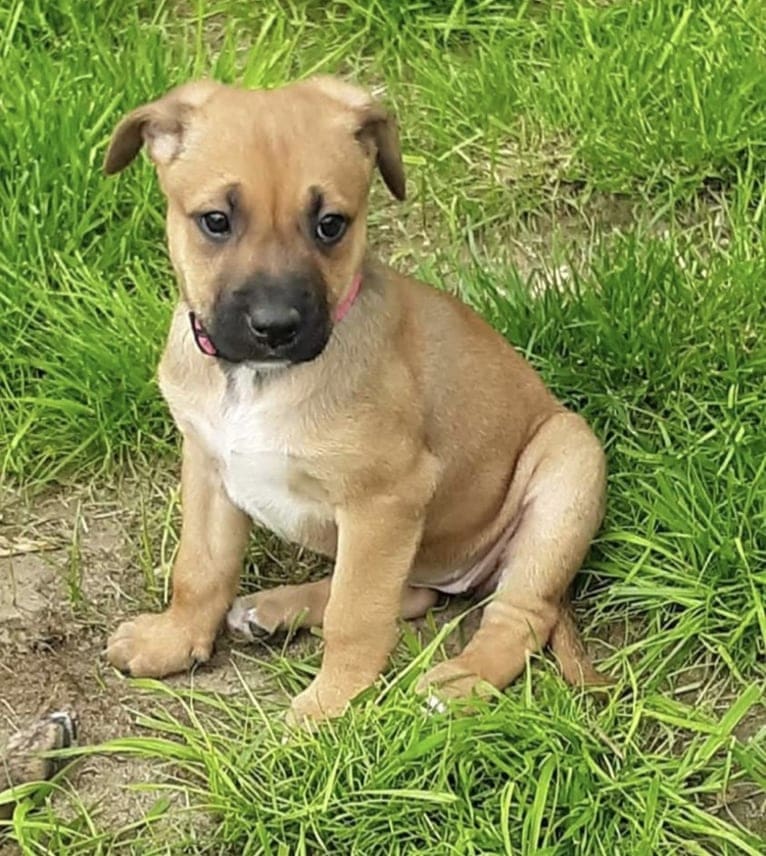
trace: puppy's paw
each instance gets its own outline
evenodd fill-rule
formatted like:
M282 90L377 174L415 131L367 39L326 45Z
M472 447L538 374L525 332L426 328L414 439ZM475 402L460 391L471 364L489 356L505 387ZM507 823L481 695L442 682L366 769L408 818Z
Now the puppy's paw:
M416 692L427 696L427 704L430 710L438 712L445 712L444 700L455 699L462 699L474 697L485 698L491 696L493 688L477 674L471 670L470 666L457 657L439 664L430 669L416 684Z
M228 613L226 619L228 630L251 641L257 638L268 637L280 631L287 631L296 624L307 610L307 606L300 600L300 586L281 586L236 599Z
M111 665L135 677L160 677L190 669L193 664L206 662L211 656L214 640L212 636L200 634L196 628L178 620L170 611L160 614L145 614L121 624L108 641L107 658Z
M239 598L235 600L226 617L227 628L230 633L243 637L249 641L270 636L277 632L281 625L280 615L266 605L258 602L258 596L267 592L263 592L256 595Z
M340 717L348 708L352 695L337 689L325 686L316 678L309 687L294 698L286 717L287 724L291 727L299 727L310 731L315 729L318 724L326 720Z

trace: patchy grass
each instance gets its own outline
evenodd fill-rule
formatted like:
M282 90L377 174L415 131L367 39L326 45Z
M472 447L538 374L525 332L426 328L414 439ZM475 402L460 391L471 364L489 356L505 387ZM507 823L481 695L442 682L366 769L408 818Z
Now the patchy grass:
M459 292L522 350L560 397L582 411L606 442L611 466L607 520L580 579L585 621L601 640L619 685L602 703L572 693L541 665L477 717L425 717L408 688L451 627L424 649L419 635L406 633L390 681L364 696L343 723L283 745L278 713L243 687L239 699L156 688L156 713L141 716L146 736L123 738L102 751L134 753L157 761L157 784L211 811L205 833L161 796L152 811L118 828L70 787L31 814L23 803L8 834L27 852L443 853L762 853L766 778L763 716L766 562L766 273L763 176L766 170L766 21L759 0L508 3L493 2L273 2L151 3L15 0L0 10L3 121L0 127L0 469L6 479L36 489L71 477L113 479L130 466L150 479L176 441L152 377L175 291L164 251L161 203L148 165L114 181L104 180L99 166L109 131L122 112L194 74L269 86L315 71L339 71L384 90L400 116L411 193L408 205L396 210L377 190L372 236L387 257ZM132 558L143 578L142 600L159 603L177 532L175 497L163 481L135 518ZM259 584L315 572L314 562L262 539L254 548ZM261 663L291 692L311 679L318 655L311 649ZM77 539L60 567L72 613L90 614Z
M602 705L561 690L559 679L543 670L469 717L426 715L411 690L412 668L381 691L368 693L367 703L316 736L285 735L273 705L264 707L253 694L238 702L200 693L188 697L158 685L154 691L169 700L139 722L152 736L117 739L93 751L153 758L172 772L156 789L157 799L141 827L103 828L97 805L80 812L75 822L63 823L50 809L18 826L20 842L32 853L41 841L54 852L79 853L105 852L127 841L140 852L283 853L611 853L718 852L759 854L757 837L735 830L730 822L699 807L736 788L744 774L764 775L764 754L748 752L733 734L760 694L755 686L742 693L719 719L660 695L631 693ZM176 815L176 843L170 852L154 828L169 820L165 793L184 788L216 818L203 839ZM306 670L286 661L277 666L302 684ZM686 746L682 759L673 751L673 744L682 735Z

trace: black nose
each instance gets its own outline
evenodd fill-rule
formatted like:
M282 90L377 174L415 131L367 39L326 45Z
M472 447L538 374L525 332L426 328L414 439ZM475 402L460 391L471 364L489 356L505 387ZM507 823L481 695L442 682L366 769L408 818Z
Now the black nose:
M247 316L247 324L253 335L258 342L271 348L275 348L288 345L294 341L298 333L301 322L301 314L295 306L274 304L267 304L252 308Z

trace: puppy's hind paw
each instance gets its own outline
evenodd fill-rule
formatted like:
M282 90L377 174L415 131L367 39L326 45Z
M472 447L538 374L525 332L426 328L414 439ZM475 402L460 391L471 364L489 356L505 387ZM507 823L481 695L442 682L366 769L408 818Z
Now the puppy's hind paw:
M253 604L252 598L236 598L226 617L226 622L229 633L243 637L249 641L268 637L273 635L279 627L279 621L271 621L264 615L260 615L257 603Z

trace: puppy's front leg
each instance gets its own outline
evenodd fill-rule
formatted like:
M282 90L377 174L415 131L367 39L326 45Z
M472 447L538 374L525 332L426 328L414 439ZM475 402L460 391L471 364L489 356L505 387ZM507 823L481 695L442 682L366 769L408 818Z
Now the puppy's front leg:
M107 656L111 664L135 676L159 677L187 669L195 662L204 662L210 657L216 635L226 612L234 598L251 525L248 516L232 504L225 492L215 463L193 439L187 437L184 441L181 492L183 519L180 543L172 574L172 599L169 608L161 614L144 614L119 626L108 642Z
M289 720L299 724L341 715L353 697L373 683L384 668L397 639L397 624L404 588L421 538L423 522L423 510L397 497L383 497L342 509L337 516L339 532L338 551L329 600L324 616L325 651L319 673L310 686L293 700Z

